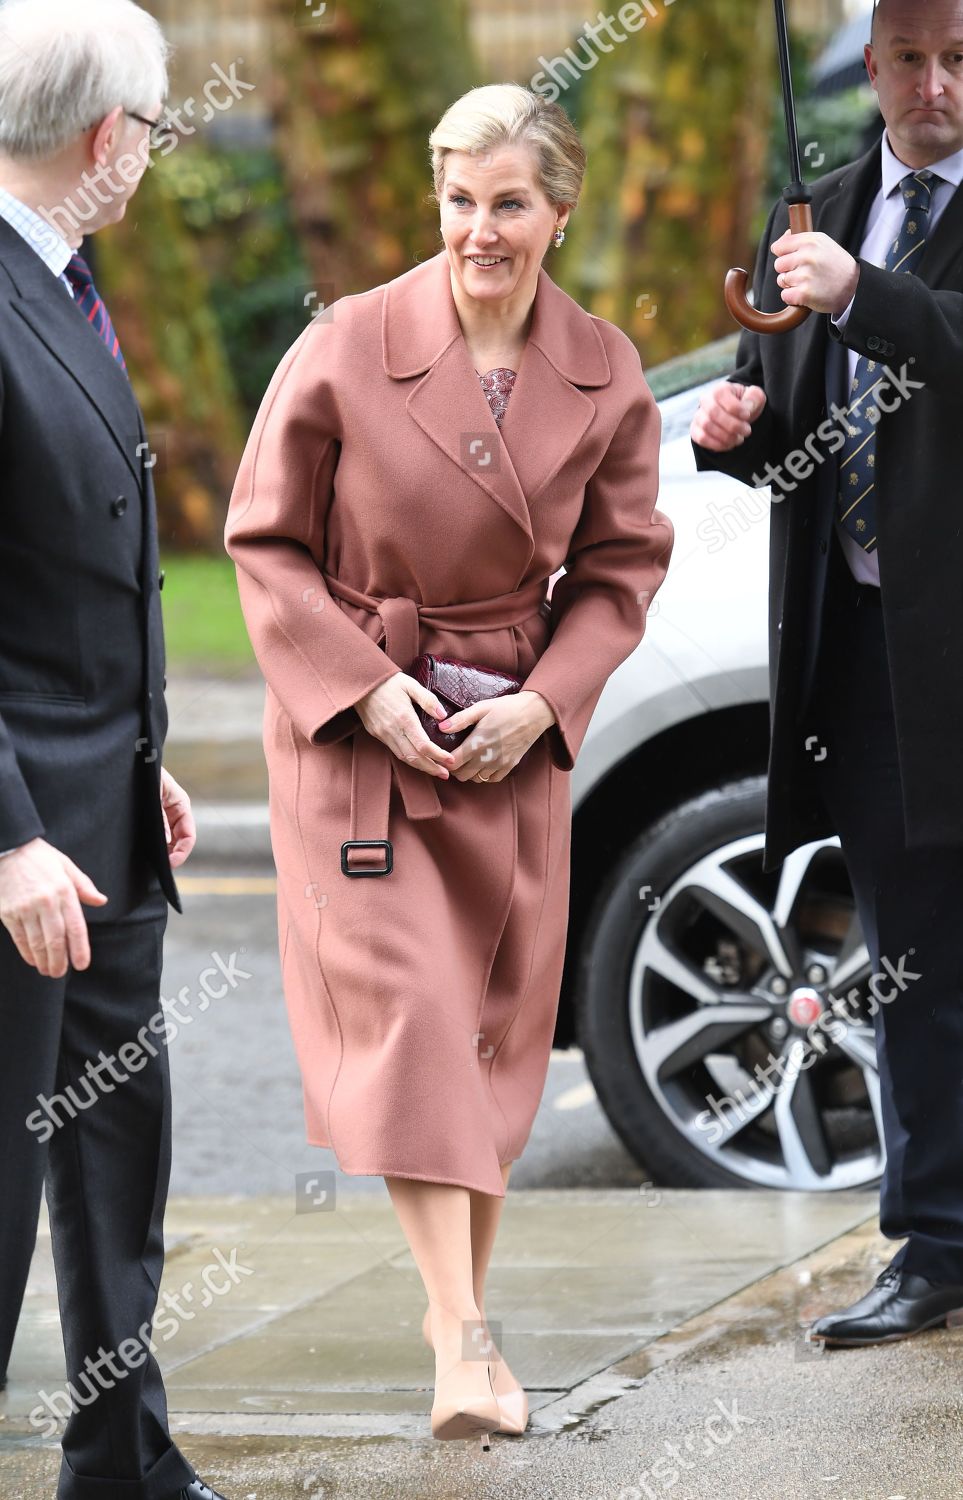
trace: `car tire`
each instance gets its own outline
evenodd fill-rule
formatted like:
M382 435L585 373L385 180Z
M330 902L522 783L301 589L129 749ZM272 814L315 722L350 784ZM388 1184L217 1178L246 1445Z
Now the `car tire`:
M766 778L751 775L692 798L649 826L626 848L596 898L587 923L576 972L575 997L576 1032L595 1091L611 1125L633 1156L658 1184L687 1188L746 1188L767 1186L718 1165L678 1127L650 1086L640 1061L629 1005L630 974L646 928L659 909L661 895L706 858L754 834L760 842L766 814Z

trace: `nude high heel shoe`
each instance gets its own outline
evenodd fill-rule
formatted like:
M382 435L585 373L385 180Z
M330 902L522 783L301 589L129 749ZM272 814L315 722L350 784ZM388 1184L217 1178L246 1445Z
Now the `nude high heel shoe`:
M464 1380L464 1366L470 1365L474 1375L477 1361L460 1361L441 1379L436 1381L435 1396L431 1412L431 1432L435 1439L455 1439L479 1436L482 1450L490 1451L490 1433L499 1430L500 1408L494 1393L490 1363L486 1362L488 1394L467 1390Z
M495 1430L510 1435L522 1435L527 1427L529 1413L527 1396L524 1389L511 1373L504 1359L499 1356L497 1360L489 1362L492 1387L499 1408L499 1424ZM424 1315L422 1327L423 1338L429 1347L433 1347L430 1335L430 1308Z

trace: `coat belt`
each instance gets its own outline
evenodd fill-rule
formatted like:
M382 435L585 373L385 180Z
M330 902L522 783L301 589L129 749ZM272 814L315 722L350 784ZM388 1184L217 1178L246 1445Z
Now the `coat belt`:
M420 653L420 628L422 624L446 631L475 633L493 631L520 624L534 615L548 612L547 579L536 579L516 591L486 599L451 605L420 604L406 596L378 598L356 590L332 575L323 572L324 581L333 596L381 617L385 654L405 672ZM433 778L401 760L362 725L353 735L351 801L349 840L372 839L383 845L388 839L390 795L392 776L398 785L408 819L440 817L442 809ZM386 856L381 849L356 848L346 852L350 871L379 871Z

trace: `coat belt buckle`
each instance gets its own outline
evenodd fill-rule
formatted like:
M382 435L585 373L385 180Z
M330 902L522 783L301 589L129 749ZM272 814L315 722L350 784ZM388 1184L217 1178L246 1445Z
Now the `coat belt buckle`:
M341 846L341 871L348 876L384 876L391 872L393 865L393 851L391 839L357 839L344 841ZM354 847L383 847L385 851L385 865L384 869L349 868L347 861L347 851Z

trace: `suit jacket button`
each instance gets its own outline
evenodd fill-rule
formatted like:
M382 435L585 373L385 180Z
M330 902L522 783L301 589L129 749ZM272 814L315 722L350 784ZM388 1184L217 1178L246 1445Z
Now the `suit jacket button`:
M820 540L819 547L820 553L824 555L827 553L827 542L824 540Z
M158 577L158 586L159 590L162 590L164 586L165 574L165 570L160 570Z
M123 515L127 508L127 500L125 496L121 495L114 500L111 504L111 512L115 517L119 517Z

